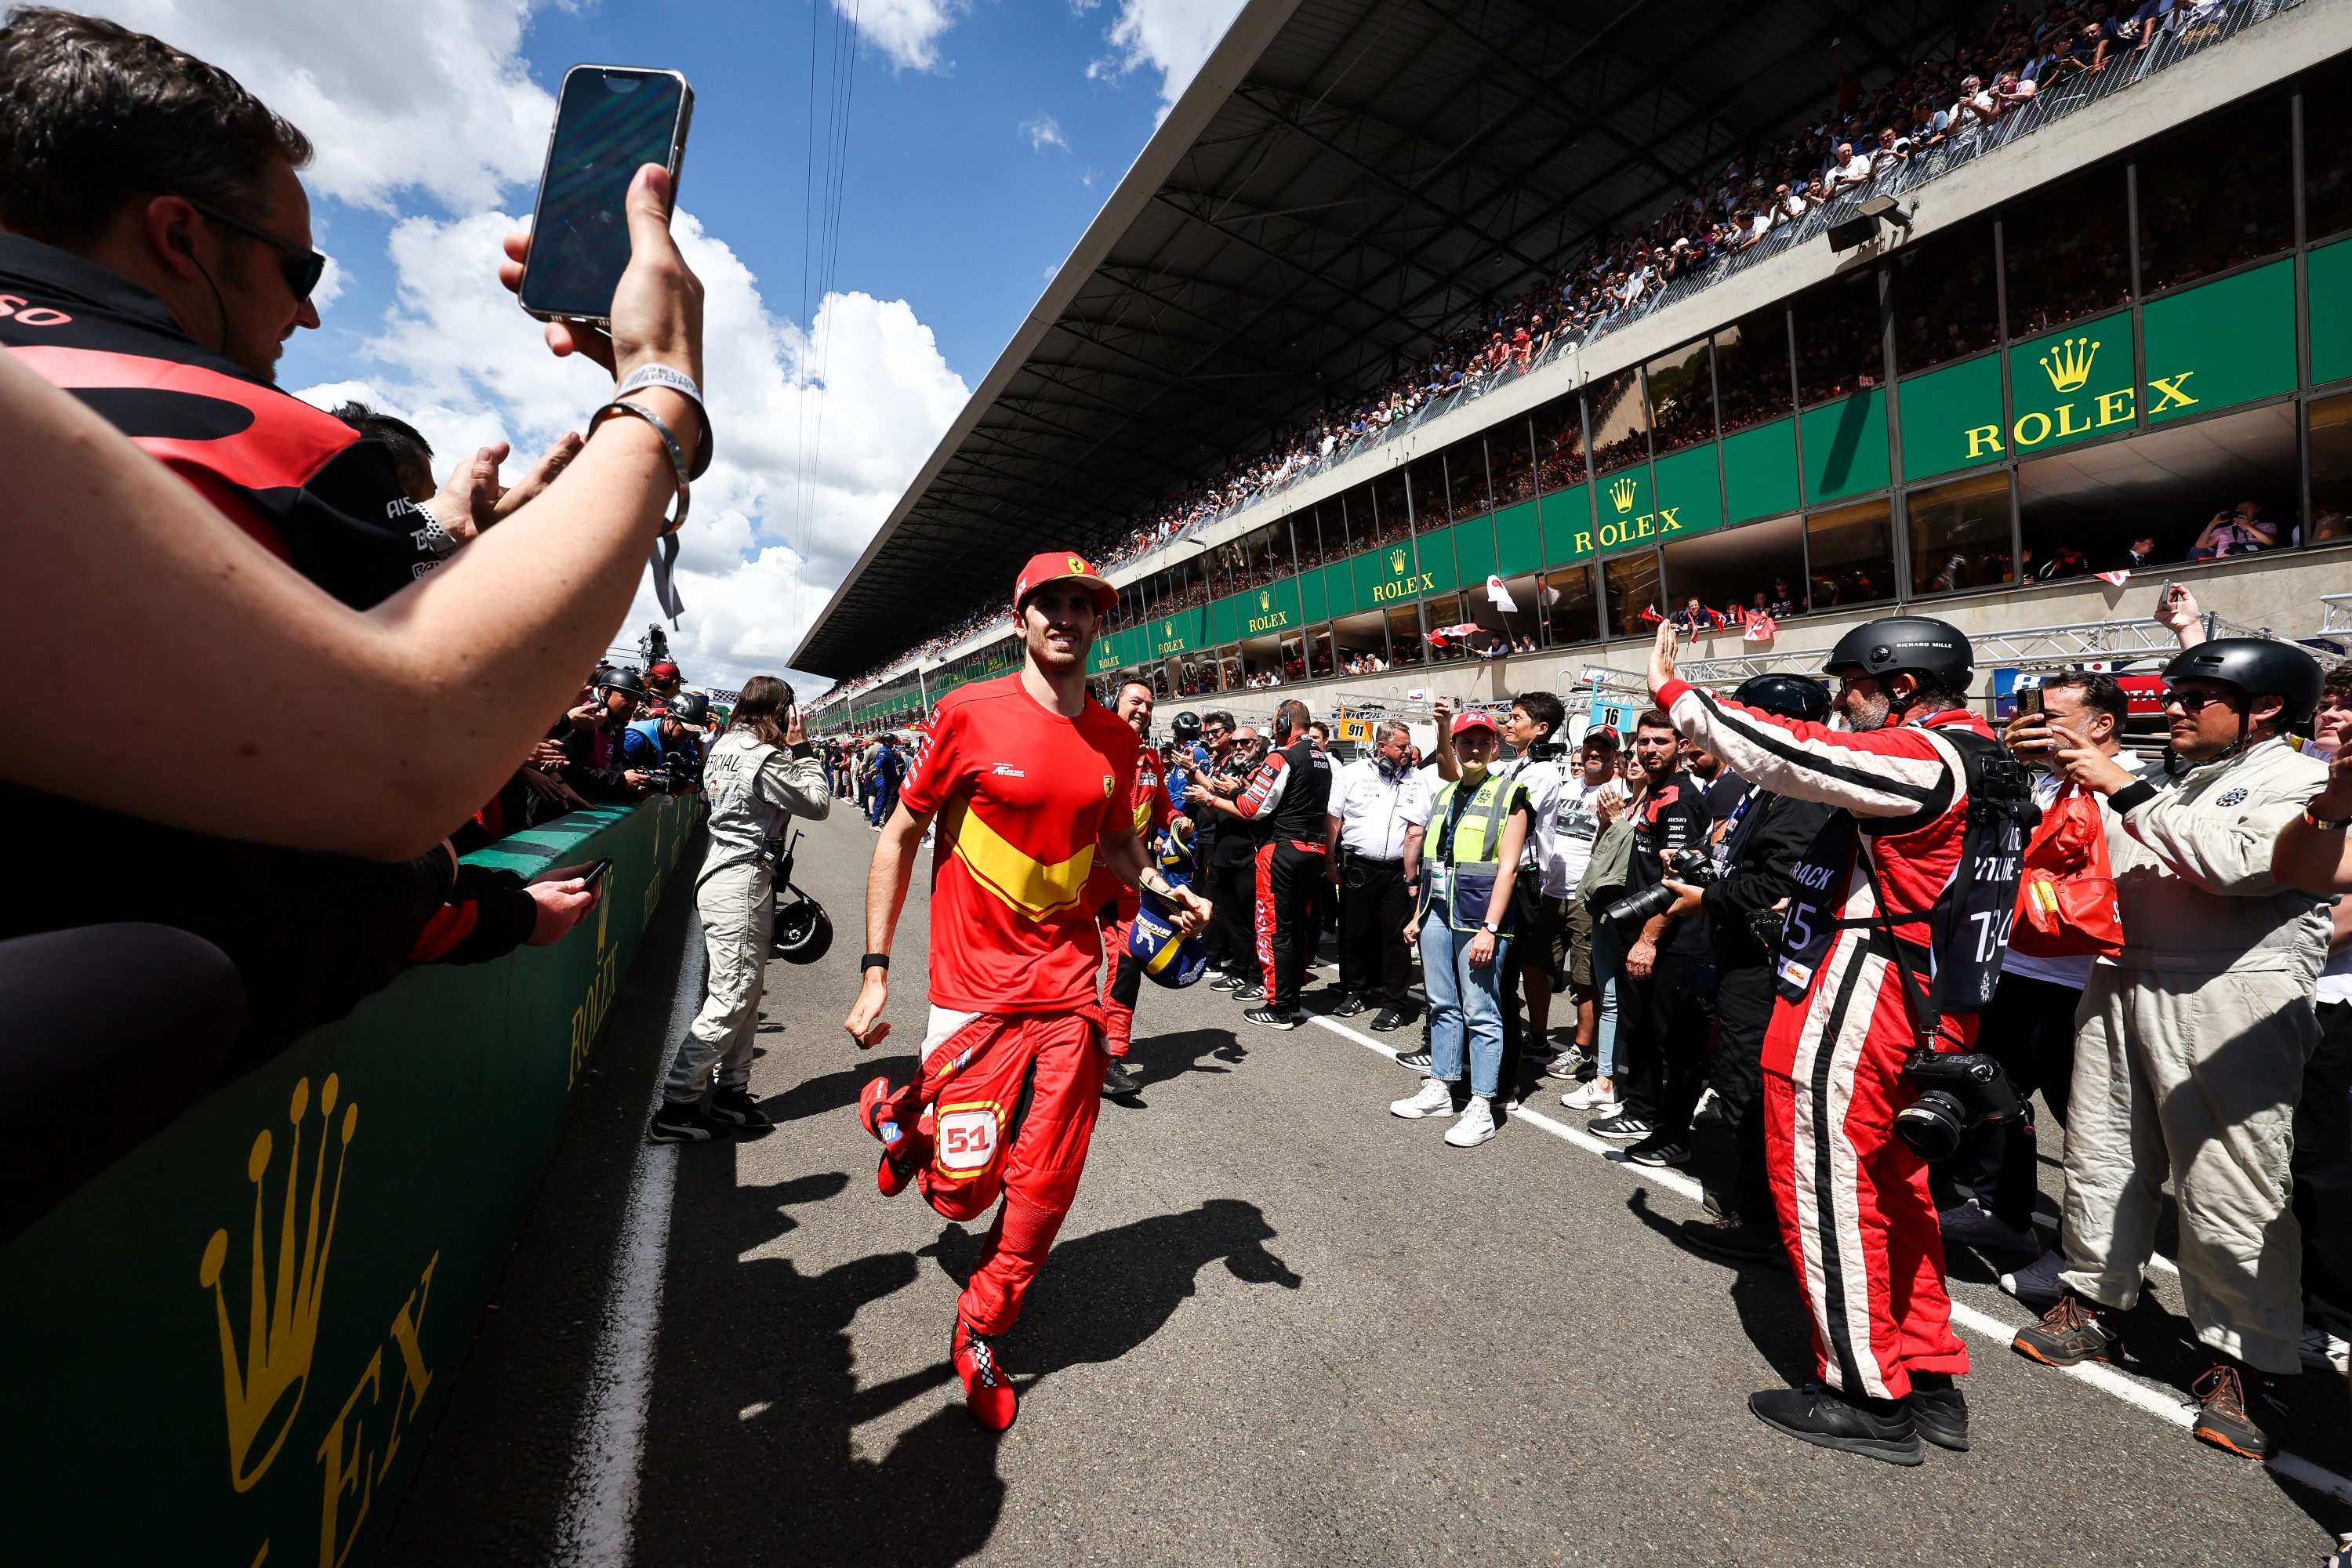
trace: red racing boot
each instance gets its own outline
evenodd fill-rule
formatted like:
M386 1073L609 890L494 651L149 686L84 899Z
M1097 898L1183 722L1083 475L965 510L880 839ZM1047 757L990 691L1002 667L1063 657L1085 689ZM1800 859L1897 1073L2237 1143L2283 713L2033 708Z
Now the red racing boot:
M964 1385L968 1408L976 1423L985 1430L998 1434L1011 1427L1018 1414L1018 1394L996 1355L992 1338L971 1331L959 1312L951 1340L951 1361Z
M919 1086L912 1083L892 1093L886 1079L878 1077L863 1087L859 1101L860 1123L884 1145L877 1177L877 1187L883 1196L895 1196L932 1157L933 1119L929 1107L910 1125L905 1118L908 1102L914 1099Z

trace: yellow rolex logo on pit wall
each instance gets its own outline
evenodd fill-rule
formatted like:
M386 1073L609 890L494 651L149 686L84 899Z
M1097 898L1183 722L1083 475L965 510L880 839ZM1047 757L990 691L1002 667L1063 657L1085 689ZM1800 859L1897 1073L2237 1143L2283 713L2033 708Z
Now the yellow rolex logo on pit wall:
M1172 619L1165 622L1163 627L1163 636L1172 638L1174 635L1174 628Z
M2055 391L2061 394L2072 393L2083 387L2089 379L2096 353L2101 345L2098 341L2077 338L2064 340L2051 353L2041 356L2039 362Z
M300 1407L310 1373L347 1150L356 1131L357 1104L346 1103L341 1121L337 1173L331 1190L324 1187L323 1170L339 1091L339 1078L330 1074L320 1090L317 1151L309 1170L307 1204L303 1202L303 1122L310 1100L309 1079L299 1079L287 1115L293 1127L283 1200L272 1237L266 1184L274 1152L273 1134L266 1128L257 1135L247 1161L247 1179L255 1189L242 1331L232 1315L223 1278L232 1248L228 1229L215 1230L201 1258L198 1282L214 1296L224 1382L231 1484L240 1494L257 1484L277 1457Z
M1389 557L1389 561L1392 574L1402 574L1407 571L1409 558L1405 550L1400 547L1391 551Z
M1272 606L1272 595L1269 590L1261 590L1257 596L1261 611L1270 611Z
M1633 510L1638 493L1637 481L1629 476L1620 479L1612 485L1611 493L1612 503L1616 511L1621 514L1630 514Z

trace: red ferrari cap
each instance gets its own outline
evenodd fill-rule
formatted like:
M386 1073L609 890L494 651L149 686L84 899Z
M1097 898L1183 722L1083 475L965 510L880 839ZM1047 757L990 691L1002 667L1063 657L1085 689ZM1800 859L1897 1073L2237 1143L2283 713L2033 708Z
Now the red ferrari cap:
M1470 730L1480 729L1499 735L1499 731L1492 718L1483 711L1471 710L1457 715L1452 723L1451 735L1459 736Z
M673 661L664 660L654 664L646 671L648 678L663 679L683 679L678 665Z
M1032 557L1017 577L1013 600L1013 611L1018 616L1029 595L1047 584L1061 581L1078 581L1090 588L1099 615L1108 615L1118 604L1118 591L1077 553L1065 552L1047 552Z

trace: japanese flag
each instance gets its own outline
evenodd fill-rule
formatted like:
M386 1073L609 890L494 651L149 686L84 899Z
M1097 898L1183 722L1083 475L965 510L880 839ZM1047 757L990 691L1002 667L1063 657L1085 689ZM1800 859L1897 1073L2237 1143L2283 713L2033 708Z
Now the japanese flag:
M1498 575L1490 574L1486 580L1486 588L1490 604L1506 614L1516 613L1517 606L1513 597Z

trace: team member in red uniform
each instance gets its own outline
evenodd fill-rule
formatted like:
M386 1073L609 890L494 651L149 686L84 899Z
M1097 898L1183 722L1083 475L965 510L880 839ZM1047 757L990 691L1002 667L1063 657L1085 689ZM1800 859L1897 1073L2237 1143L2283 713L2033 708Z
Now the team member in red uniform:
M1103 953L1087 886L1097 864L1168 900L1174 924L1196 935L1210 906L1150 867L1132 823L1137 734L1086 694L1085 664L1100 619L1116 603L1116 592L1077 555L1053 552L1032 559L1016 583L1013 603L1027 656L1018 674L953 691L935 710L924 752L878 841L869 877L864 985L845 1026L863 1049L887 1037L887 959L918 844L937 817L930 911L929 1026L919 1079L894 1093L881 1079L868 1084L860 1110L886 1149L878 1183L894 1193L914 1169L926 1199L945 1217L969 1223L1004 1197L960 1304L950 1352L976 1421L1000 1432L1015 1419L1018 1398L991 1341L1011 1327L1075 1195L1097 1114L1105 1060L1097 980Z
M1892 1131L1895 1114L1916 1097L1900 1080L1905 1059L1918 1040L1913 1015L1933 956L1944 968L1933 995L1949 996L2000 957L2006 923L1971 921L1963 867L1971 796L2000 755L1985 723L1963 706L1973 655L1963 635L1941 621L1895 616L1863 625L1840 640L1827 666L1850 733L1739 706L1675 679L1674 627L1662 625L1651 656L1651 686L1680 732L1759 789L1841 807L1795 871L1800 885L1778 953L1779 997L1763 1048L1768 1168L1784 1239L1812 1321L1821 1386L1752 1394L1750 1409L1768 1424L1807 1441L1907 1465L1921 1462L1921 1437L1955 1449L1967 1447L1965 1403L1952 1378L1968 1371L1968 1352L1950 1327L1940 1233L1924 1162ZM1937 1049L1968 1050L1977 1031L1973 1015L1948 1012L1933 1022ZM1675 910L1697 904L1697 889L1685 889ZM1898 942L1916 982L1895 966ZM1975 923L1993 931L1979 949Z
M1278 705L1274 718L1275 745L1233 801L1209 800L1209 808L1259 826L1263 834L1255 852L1256 898L1255 940L1262 990L1236 992L1236 1000L1263 1000L1243 1016L1253 1024L1288 1031L1304 1024L1297 1000L1320 927L1310 918L1316 891L1327 876L1328 854L1324 824L1333 774L1328 755L1318 747L1308 728L1311 715L1305 703L1293 699Z
M1141 904L1137 889L1098 865L1087 898L1098 910L1097 921L1106 954L1113 967L1113 977L1104 1003L1106 1045L1111 1058L1104 1076L1102 1093L1108 1099L1135 1093L1142 1087L1125 1068L1131 1039L1133 1015L1142 978L1142 965L1127 951L1129 933ZM1156 834L1174 825L1181 833L1190 833L1190 821L1178 814L1168 789L1160 753L1148 742L1155 700L1148 684L1130 679L1118 692L1116 713L1136 734L1139 749L1129 798L1136 833L1148 847Z

